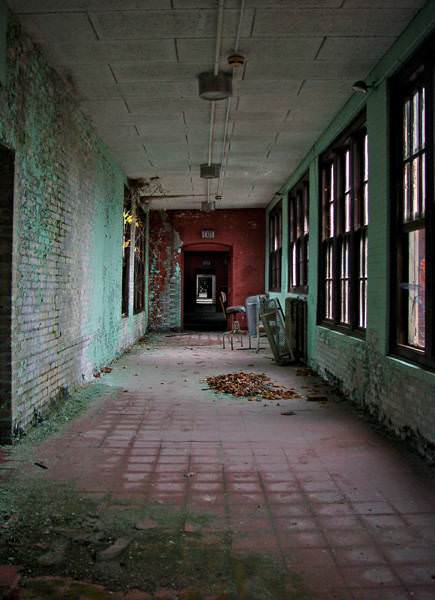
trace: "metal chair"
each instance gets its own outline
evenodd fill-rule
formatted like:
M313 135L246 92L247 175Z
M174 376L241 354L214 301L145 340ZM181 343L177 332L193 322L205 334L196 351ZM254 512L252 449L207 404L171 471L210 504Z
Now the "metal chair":
M236 317L238 315L242 315L246 313L246 307L241 305L235 306L227 306L227 297L225 292L221 291L219 297L222 309L227 319L230 318L231 326L230 330L229 330L222 335L223 349L226 349L225 340L227 337L230 342L231 350L234 350L234 339L238 338L240 342L240 345L243 349L243 336L240 325L240 321Z

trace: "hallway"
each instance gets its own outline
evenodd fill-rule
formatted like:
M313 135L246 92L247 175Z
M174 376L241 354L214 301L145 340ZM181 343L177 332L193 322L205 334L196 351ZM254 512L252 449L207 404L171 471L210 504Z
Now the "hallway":
M334 393L318 377L296 367L277 367L267 352L221 350L217 334L151 335L111 365L113 370L68 400L70 404L87 394L91 399L85 412L42 443L27 441L10 450L8 466L13 467L2 503L2 517L9 501L16 509L4 522L0 547L0 563L21 566L23 578L47 575L90 581L105 586L81 596L73 584L67 597L65 579L29 580L19 598L79 598L240 599L251 600L317 599L428 600L435 596L435 502L433 474L416 455L376 431L347 406L335 400ZM206 376L243 370L267 373L274 383L294 388L301 399L259 402L213 393L203 381ZM306 395L327 396L327 402L307 402ZM126 594L129 588L138 588L155 596ZM0 566L0 583L6 570Z

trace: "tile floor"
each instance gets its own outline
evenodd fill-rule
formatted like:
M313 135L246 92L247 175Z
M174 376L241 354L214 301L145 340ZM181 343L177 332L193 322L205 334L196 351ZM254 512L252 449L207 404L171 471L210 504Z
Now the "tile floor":
M423 600L435 599L435 496L434 477L419 458L375 431L343 403L336 403L331 390L317 377L296 376L296 367L276 367L267 352L221 350L215 334L158 337L153 344L137 346L114 364L112 373L103 376L101 382L110 387L110 394L58 436L50 438L39 448L38 455L49 467L46 478L72 481L82 490L91 494L110 493L116 498L136 499L140 503L158 503L217 515L215 527L231 527L236 533L233 552L242 552L252 548L275 557L289 572L301 574L312 598L400 600L406 598ZM205 376L237 370L266 372L276 382L292 386L301 393L301 399L276 402L249 401L214 395L202 381ZM325 405L306 401L303 396L310 389L330 397ZM295 415L281 415L290 409Z

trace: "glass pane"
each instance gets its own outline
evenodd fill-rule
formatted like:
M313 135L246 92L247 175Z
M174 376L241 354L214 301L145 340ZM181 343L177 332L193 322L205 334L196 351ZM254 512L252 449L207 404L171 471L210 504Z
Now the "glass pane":
M333 262L333 249L332 244L328 244L326 251L326 263L325 298L325 315L327 319L332 319L333 315L333 307L332 284Z
M410 153L410 146L409 142L410 132L410 102L409 100L404 104L403 125L403 138L404 158L408 158Z
M369 217L368 213L369 209L368 204L369 200L368 195L368 142L368 136L367 133L364 137L364 150L363 181L363 206L362 225L368 225Z
M404 171L403 194L403 218L405 222L410 220L411 216L410 205L409 198L410 200L410 164L406 163L404 166Z
M330 183L329 206L329 236L332 237L335 235L335 217L334 213L335 193L335 171L334 166L332 163L330 173Z
M349 191L351 187L351 183L350 162L350 150L346 150L345 157L345 192Z
M303 221L304 219L303 226L303 233L306 234L308 233L308 215L309 209L308 202L309 204L308 191L308 186L307 184L304 188L304 210Z
M420 96L421 96L421 147L424 148L425 146L426 139L426 135L425 108L425 88L422 88Z
M367 133L364 137L364 168L363 173L364 181L368 181L368 136Z
M425 214L426 204L426 156L424 153L421 158L421 210L423 216Z
M345 206L345 231L348 232L351 230L351 194L346 192L344 200Z
M292 245L291 259L292 263L291 275L292 279L291 284L294 288L297 284L297 275L296 270L297 266L296 245L294 242Z
M367 232L363 232L360 240L359 263L359 304L358 311L359 315L358 320L358 327L365 328L367 324Z
M341 293L341 321L344 323L349 323L349 240L345 240L341 257L341 275L342 279L341 286L342 286Z
M402 284L407 292L408 334L408 343L413 346L419 348L425 348L425 230L418 230L410 233L408 237L408 283Z
M420 120L420 110L419 93L420 92L416 91L413 96L412 101L412 153L418 152L419 147L419 142Z
M364 211L363 218L363 225L368 225L368 184L366 181L363 186L363 213Z
M299 192L297 200L297 231L296 235L299 237L300 236L302 232L303 212L303 198L301 194Z
M294 231L295 216L294 211L294 199L293 196L290 200L289 207L289 231L290 241L294 241L295 238Z
M412 171L411 180L411 203L412 209L411 218L416 218L419 214L419 166L420 158L416 157L412 162L411 173Z
M340 274L341 282L340 288L341 296L341 304L340 319L342 323L349 324L349 272L348 268L349 266L349 240L345 238L343 245L341 255L341 276Z

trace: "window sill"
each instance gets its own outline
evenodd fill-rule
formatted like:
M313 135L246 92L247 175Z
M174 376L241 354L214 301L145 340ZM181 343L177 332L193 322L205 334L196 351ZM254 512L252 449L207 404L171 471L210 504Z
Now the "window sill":
M390 364L396 368L407 369L409 373L417 376L422 378L426 382L431 385L435 385L435 366L427 366L420 363L414 362L409 359L395 355L389 355L385 358Z
M359 341L365 342L366 334L366 330L353 329L349 327L342 326L332 323L326 321L322 321L318 323L317 322L317 326L347 337L353 338Z
M435 364L426 358L424 352L405 346L396 346L398 347L392 348L388 357L389 358L397 362L412 368L416 368L433 374L435 370Z

